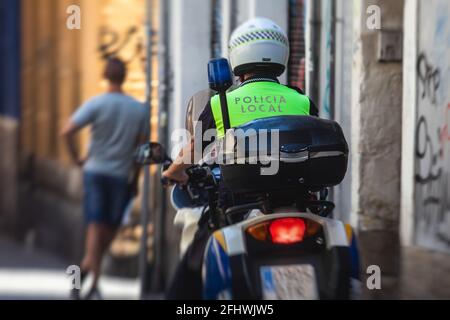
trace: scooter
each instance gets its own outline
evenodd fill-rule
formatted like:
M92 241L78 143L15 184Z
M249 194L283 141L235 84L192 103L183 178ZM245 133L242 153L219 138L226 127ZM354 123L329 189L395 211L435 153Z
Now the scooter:
M237 139L228 133L225 140L233 141L217 153L234 161L211 165L207 163L194 165L186 171L190 179L186 186L175 186L172 192L172 202L175 208L202 208L202 217L214 231L207 244L204 254L202 274L203 280L203 295L205 299L346 299L350 297L351 279L359 276L358 254L354 235L351 228L333 217L334 204L327 200L329 188L338 184L343 180L347 169L348 147L341 129L336 122L308 116L280 116L256 120L236 128L247 133L248 141L258 141L256 146L245 143L243 152L238 152ZM140 147L137 153L137 160L141 165L162 164L165 169L171 162L162 145L155 143L148 143ZM210 62L210 87L218 91L223 96L230 81L227 63L218 60ZM266 148L271 159L277 162L279 168L276 174L268 175L260 174L267 166L266 162L249 160L252 148L257 148L259 156L261 149ZM226 186L237 200L225 206L219 205L220 185ZM273 137L262 143L261 130L276 131L278 149L273 153ZM222 113L227 124L227 108L222 106ZM227 99L221 99L223 105Z
M253 193L252 200L247 203L230 207L224 212L217 208L218 189L222 179L222 174L219 166L211 167L205 164L194 166L188 169L189 181L186 186L174 186L171 192L171 201L175 209L201 210L203 215L208 215L208 223L216 230L209 240L204 254L203 269L203 290L205 299L293 299L297 300L310 299L349 299L352 278L358 278L358 257L355 239L350 226L332 218L333 203L325 200L327 192L322 190L316 194L308 193L296 198L292 192L290 206L285 201L283 205L271 208L275 194L267 194L259 199ZM140 164L161 163L166 168L171 162L166 155L162 158L147 156L145 160L141 160ZM140 147L140 154L153 155L154 142ZM162 145L157 145L158 150L163 150Z

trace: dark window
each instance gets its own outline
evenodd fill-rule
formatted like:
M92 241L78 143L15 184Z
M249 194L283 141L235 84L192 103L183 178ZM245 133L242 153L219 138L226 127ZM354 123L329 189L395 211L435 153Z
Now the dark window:
M288 64L288 81L289 85L296 86L303 89L305 88L305 11L304 0L289 0L289 24L288 35L290 42L290 56Z

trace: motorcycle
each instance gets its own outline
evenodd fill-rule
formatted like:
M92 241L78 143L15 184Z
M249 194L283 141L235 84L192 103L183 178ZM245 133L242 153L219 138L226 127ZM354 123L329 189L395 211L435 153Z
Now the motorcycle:
M334 203L327 200L329 188L339 184L345 176L348 159L348 147L341 129L336 122L309 116L280 116L256 120L236 128L246 133L243 146L238 146L240 139L232 135L234 130L222 141L233 141L217 147L216 154L232 160L213 164L204 162L191 167L186 171L190 179L186 186L174 186L171 196L174 208L203 208L201 216L213 232L207 243L202 263L203 293L204 299L349 299L351 290L351 278L358 278L359 263L356 242L351 227L333 218ZM137 162L143 165L162 164L165 169L172 163L161 144L148 143L141 146L137 153ZM224 94L229 81L226 70L218 70L219 80L211 76L218 64L210 66L210 87ZM256 149L259 156L264 148L267 156L278 164L278 171L274 174L262 174L268 167L267 161L251 161L252 149ZM219 198L224 185L232 195L233 201L225 202ZM276 139L271 136L267 139L267 132L276 131ZM256 145L251 145L250 141L256 141Z

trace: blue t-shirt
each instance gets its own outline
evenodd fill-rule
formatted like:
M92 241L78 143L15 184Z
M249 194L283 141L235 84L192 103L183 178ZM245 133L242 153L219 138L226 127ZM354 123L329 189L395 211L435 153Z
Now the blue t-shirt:
M91 124L91 138L89 149L88 159L84 166L85 171L113 176L125 177L129 176L133 163L133 157L139 137L143 136L147 137L149 132L148 112L144 105L132 97L119 93L107 93L95 97L89 100L85 103L76 111L72 117L72 122L81 127Z

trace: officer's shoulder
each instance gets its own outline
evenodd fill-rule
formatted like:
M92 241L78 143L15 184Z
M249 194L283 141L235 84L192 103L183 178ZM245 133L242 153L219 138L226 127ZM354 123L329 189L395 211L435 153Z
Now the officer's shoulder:
M208 100L213 96L214 96L214 92L211 89L207 88L209 89L204 89L199 91L195 93L191 96L191 100L195 102L199 101L203 101Z
M242 87L236 84L233 84L230 88L226 90L227 95L228 94L232 93L238 89L239 89ZM214 92L212 96L213 97L217 97L217 98L219 97L219 93L214 91L211 92Z
M198 119L199 115L207 109L206 107L210 104L210 99L214 96L214 92L211 89L207 88L209 89L204 89L199 91L192 95L188 103L188 113L190 109L190 111L194 117L194 119Z
M237 91L235 91L241 87L234 85L226 91L227 97L233 96L231 94L233 93L237 93ZM220 93L214 93L211 97L210 103L218 103L220 99L219 94Z

